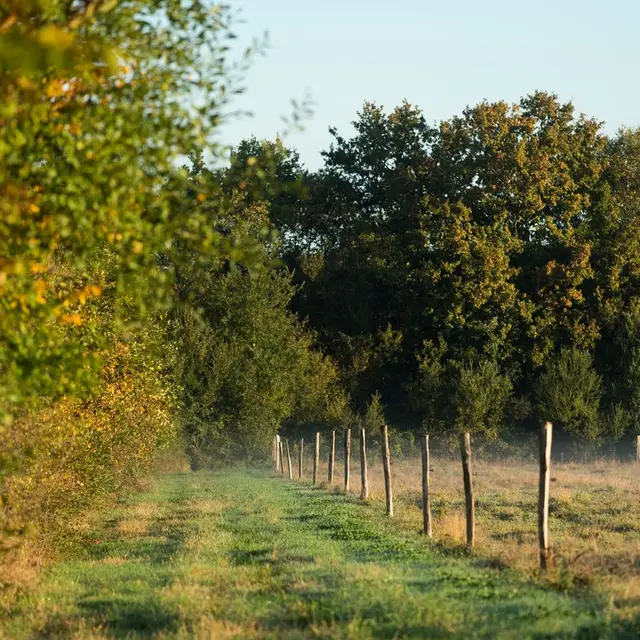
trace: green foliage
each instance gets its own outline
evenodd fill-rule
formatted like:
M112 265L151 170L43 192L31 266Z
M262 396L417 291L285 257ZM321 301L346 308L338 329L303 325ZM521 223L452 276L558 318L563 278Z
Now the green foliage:
M603 392L601 376L594 370L591 356L588 352L575 348L564 348L556 358L549 361L537 384L538 412L546 419L552 416L563 428L588 442L593 442L603 435L605 425L599 414ZM617 423L619 416L614 418Z
M175 357L175 349L164 341L162 316L155 316L156 322L129 334L124 342L106 326L101 327L112 344L101 353L102 367L92 395L82 398L67 397L46 403L43 398L38 407L26 412L6 427L6 437L0 440L0 460L13 462L12 468L5 468L0 494L0 552L15 546L22 534L32 532L36 527L52 536L64 536L68 518L102 496L130 488L137 476L148 471L155 456L176 438L178 427L174 413L177 398L171 375L171 364Z
M425 342L422 352L419 357L419 369L416 377L408 383L408 393L414 410L421 417L421 426L427 431L441 430L443 422L446 403L446 366L443 360L446 353L446 344L442 340L436 345L429 341Z
M345 410L345 397L337 383L337 373L331 362L314 350L311 336L288 309L293 292L290 276L284 272L254 272L232 268L228 273L201 276L195 298L201 309L185 309L179 331L182 337L184 401L184 420L189 451L195 465L208 464L218 465L235 458L261 457L268 451L271 438L284 420L335 424Z
M454 423L457 431L462 432L468 431L482 436L488 439L496 439L503 430L505 410L512 391L512 384L508 377L501 373L497 363L489 360L483 360L476 364L458 366L458 376L454 383L453 398Z
M381 393L377 392L372 395L370 402L367 405L361 420L362 426L367 432L377 434L378 430L386 423L384 412L384 406L382 402L382 398Z
M629 429L632 424L632 419L629 411L622 406L622 404L618 403L611 408L606 416L606 422L607 428L606 435L614 442L615 442L621 439Z
M211 143L235 80L226 57L226 40L230 37L228 12L210 2L183 3L167 0L59 2L52 0L22 3L10 0L0 7L0 294L0 415L7 423L26 401L39 397L82 392L94 382L102 335L98 326L91 325L83 310L86 300L104 294L97 266L108 253L109 283L115 295L128 297L128 309L116 302L114 321L120 324L143 318L146 313L171 304L173 271L158 268L157 255L172 254L173 262L197 252L203 260L243 256L242 245L236 245L214 225L220 208L195 197L188 208L173 206L187 189L188 173L176 169L176 160Z
M247 50L236 64L229 60L232 21L229 9L210 0L187 2L176 0L26 0L6 0L0 3L0 531L12 539L34 522L48 528L99 495L124 489L179 432L179 401L193 397L201 402L197 407L186 404L192 443L209 435L241 438L235 448L253 452L286 415L332 415L345 396L330 391L337 375L330 362L311 348L312 340L286 309L292 294L286 278L222 272L241 262L257 272L273 260L265 257L263 242L270 243L267 205L239 181L238 154L225 172L211 172L200 166L177 168L184 157L198 159L205 148L216 163L224 155L216 140L220 123L251 53ZM191 303L198 282L210 299L203 315ZM269 166L257 167L246 158L247 167L265 184ZM273 180L264 193L273 199L278 187ZM174 329L180 319L184 340Z
M628 409L630 420L636 432L640 429L640 346L637 346L632 349L628 367L626 372L625 381L625 387L627 392L626 403Z
M483 102L431 127L419 108L406 102L389 111L366 102L353 123L355 133L349 138L332 129L333 143L323 154L324 166L313 175L296 166L289 175L303 176L307 196L298 200L295 216L274 216L274 224L288 240L279 250L301 286L293 305L318 333L324 349L336 359L356 409L361 410L375 389L383 391L390 421L405 427L450 430L458 419L450 391L457 374L454 363L493 363L509 377L514 389L507 406L509 418L522 427L529 423L531 402L541 370L565 346L591 353L596 374L603 376L606 406L614 407L616 433L623 429L623 408L631 429L637 416L630 353L639 344L634 337L620 338L625 317L633 317L640 283L639 181L640 133L629 129L607 139L599 121L576 114L572 103L562 103L553 95L538 91L515 104ZM478 371L471 369L463 374L466 393ZM489 431L495 435L502 420L491 418Z

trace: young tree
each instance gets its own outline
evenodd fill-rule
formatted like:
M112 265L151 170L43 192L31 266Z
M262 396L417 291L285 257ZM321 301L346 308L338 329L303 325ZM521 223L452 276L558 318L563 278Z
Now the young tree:
M576 435L585 441L593 443L605 432L606 424L600 415L601 402L603 393L602 378L594 368L591 355L586 351L571 347L562 349L557 358L549 360L537 384L536 393L539 413L541 417L558 423L568 432Z
M501 373L496 362L489 360L482 360L476 364L458 366L458 376L454 383L453 394L453 408L456 430L461 433L468 432L480 435L489 440L495 439L501 435L504 424L505 409L512 392L512 385L508 377Z

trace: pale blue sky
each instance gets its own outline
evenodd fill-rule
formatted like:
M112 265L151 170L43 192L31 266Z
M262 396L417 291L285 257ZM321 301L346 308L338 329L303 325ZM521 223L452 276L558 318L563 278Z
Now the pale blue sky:
M270 139L285 128L280 117L290 112L290 100L311 93L316 111L303 132L292 135L286 142L298 149L304 162L312 169L321 165L320 151L329 146L329 125L349 134L350 124L365 99L392 108L405 98L422 109L429 122L441 121L484 99L514 101L538 89L557 93L562 100L574 102L576 110L606 122L606 131L613 134L621 125L640 126L640 86L637 79L640 62L640 0L531 0L527 2L500 0L340 0L233 0L232 7L241 10L245 22L237 31L243 44L267 30L271 49L256 61L246 80L247 92L235 105L255 112L254 118L237 120L225 126L224 141L232 144L249 135Z

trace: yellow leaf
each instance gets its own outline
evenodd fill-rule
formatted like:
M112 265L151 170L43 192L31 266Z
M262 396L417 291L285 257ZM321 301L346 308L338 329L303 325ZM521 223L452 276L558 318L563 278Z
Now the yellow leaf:
M59 80L55 79L50 82L47 88L46 94L48 98L55 98L59 97L64 94L64 90L62 84Z
M78 326L82 325L83 321L80 315L76 313L71 314L65 314L60 317L61 321L67 324Z

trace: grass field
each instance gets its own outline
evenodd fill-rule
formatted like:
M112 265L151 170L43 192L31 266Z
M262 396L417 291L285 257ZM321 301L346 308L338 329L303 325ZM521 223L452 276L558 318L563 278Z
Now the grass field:
M440 638L637 638L640 633L640 620L634 616L620 617L620 607L595 593L538 586L520 572L497 568L482 559L428 545L405 520L388 521L378 500L364 505L352 496L337 495L320 487L283 480L266 471L236 471L221 473L186 473L158 476L150 490L136 495L113 512L102 514L98 522L84 532L84 544L49 569L38 588L0 622L0 636L7 638L110 638L114 637L195 638Z
M562 588L587 588L608 599L626 615L640 615L640 465L604 460L586 464L569 463L552 465L550 519L553 565L546 576L538 575L537 529L538 469L535 464L513 459L496 462L474 461L474 483L476 502L476 554L496 564L512 567L532 578ZM434 457L432 461L431 484L435 542L442 548L456 551L465 540L464 501L460 461L456 458ZM418 530L421 525L421 463L418 458L402 458L393 463L394 490L397 506L397 521L408 530ZM381 501L385 498L381 464L377 457L371 456L369 467L371 498ZM351 489L355 496L360 490L359 464L357 456L353 459ZM343 483L343 464L336 466L335 489L340 490ZM323 465L321 478L327 478Z

